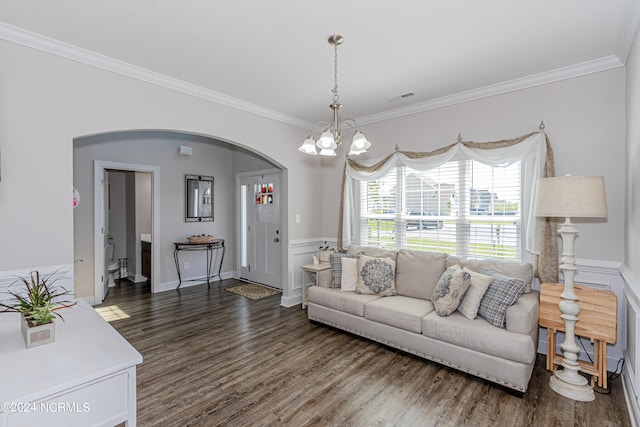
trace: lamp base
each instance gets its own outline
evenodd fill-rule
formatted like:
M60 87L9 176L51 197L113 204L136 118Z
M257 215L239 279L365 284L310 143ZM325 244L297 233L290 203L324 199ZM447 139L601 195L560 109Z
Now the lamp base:
M587 381L584 377L580 377L585 380L583 384L576 384L573 382L568 382L563 379L564 370L557 370L555 374L550 377L549 384L550 388L557 393L563 396L577 401L588 402L593 401L595 398L594 390L589 386Z

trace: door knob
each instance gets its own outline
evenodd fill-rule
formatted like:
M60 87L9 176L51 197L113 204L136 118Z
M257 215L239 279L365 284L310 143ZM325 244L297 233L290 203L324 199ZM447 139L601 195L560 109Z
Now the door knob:
M279 242L279 238L274 238L274 242L277 242L275 243Z

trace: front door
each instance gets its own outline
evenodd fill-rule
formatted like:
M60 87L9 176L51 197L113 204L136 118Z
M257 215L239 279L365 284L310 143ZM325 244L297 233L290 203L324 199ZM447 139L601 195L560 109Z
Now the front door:
M240 178L240 221L241 261L240 278L270 286L275 288L282 289L281 266L282 262L281 239L281 190L281 173L276 173L247 176Z

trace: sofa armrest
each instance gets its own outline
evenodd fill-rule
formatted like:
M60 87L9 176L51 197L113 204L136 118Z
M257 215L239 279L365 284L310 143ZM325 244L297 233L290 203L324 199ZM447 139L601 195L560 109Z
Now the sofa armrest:
M317 273L315 274L318 274L318 286L326 288L330 288L332 279L331 269L327 269L329 270L324 270Z
M507 331L525 334L531 334L533 330L537 331L538 326L539 308L539 292L533 289L529 294L524 294L506 311L506 327Z

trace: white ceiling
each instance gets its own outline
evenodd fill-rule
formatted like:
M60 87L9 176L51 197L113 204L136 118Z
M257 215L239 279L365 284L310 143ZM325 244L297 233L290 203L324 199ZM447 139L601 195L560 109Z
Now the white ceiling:
M636 27L637 0L543 0L529 1L497 0L394 0L325 0L321 1L281 0L185 0L0 0L0 21L6 24L0 37L8 38L6 29L13 26L182 81L303 122L327 120L333 82L333 48L327 42L328 36L335 33L343 35L346 41L339 49L339 93L342 104L341 117L356 117L367 123L396 109L398 115L424 109L439 102L477 96L612 67L623 65ZM415 96L402 100L398 96L412 91Z

